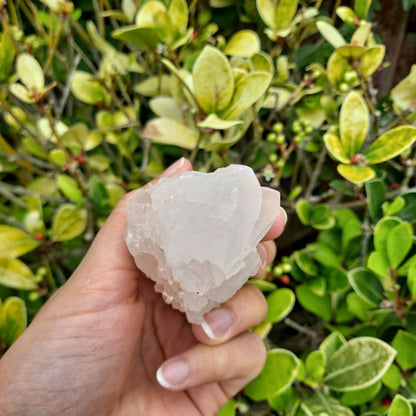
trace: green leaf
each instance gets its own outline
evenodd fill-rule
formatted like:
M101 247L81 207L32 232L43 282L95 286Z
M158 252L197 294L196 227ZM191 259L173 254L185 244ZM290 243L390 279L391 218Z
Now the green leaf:
M268 312L263 322L270 322L275 323L280 321L284 319L292 310L296 300L293 291L287 288L283 288L274 291L267 296Z
M411 264L408 270L407 279L407 285L411 294L414 299L416 299L416 262L412 263L414 264Z
M373 142L366 150L364 155L370 164L377 164L393 158L401 153L412 145L416 139L416 128L411 126L400 126L385 133Z
M367 49L361 58L361 71L363 75L367 79L371 77L374 73L381 65L383 61L385 54L386 50L384 45L377 45Z
M299 303L307 310L327 321L329 321L332 315L330 298L327 294L322 296L314 293L307 284L304 283L296 287L296 296Z
M366 138L369 128L369 113L368 108L363 98L357 93L353 91L344 100L340 113L340 137L341 143L346 155L349 157L356 155L360 150Z
M271 73L275 72L274 71L274 67L273 62L270 56L266 53L262 51L258 51L260 52L255 53L252 55L250 60L252 64L255 71L263 71Z
M370 401L372 399L377 395L381 388L381 382L379 381L363 389L358 390L354 391L349 391L342 394L341 398L341 402L345 405L350 407L354 406L358 406Z
M407 370L411 368L416 367L416 357L415 353L416 347L416 336L413 335L400 329L399 329L396 334L392 342L393 347L397 352L396 361L403 370Z
M202 51L195 63L192 71L195 96L198 103L203 110L208 114L221 112L229 105L233 96L234 88L234 79L231 66L228 60L224 54L216 48L207 45Z
M262 400L276 395L282 392L290 386L295 380L299 366L299 360L292 352L282 349L273 349L268 351L265 366L259 375L246 386L245 391L247 396L256 401Z
M324 375L325 371L326 357L324 353L320 350L316 350L311 352L307 357L305 361L305 369L307 376L317 382L321 381Z
M217 416L235 416L236 412L236 404L234 399L230 399L227 403L219 412Z
M305 200L299 200L296 202L295 209L296 207L296 212L301 222L305 225L309 225L310 218L311 214L311 205Z
M375 177L375 171L370 167L362 167L354 165L349 165L341 164L337 166L337 170L339 174L349 181L355 184L360 185L365 182L370 180Z
M378 339L369 337L361 337L353 339L342 346L333 355L328 363L326 376L324 380L325 385L336 391L349 391L362 389L371 385L378 381L384 374L393 361L397 352L386 343Z
M332 214L328 206L324 204L318 204L313 207L311 215L310 224L313 228L320 230L326 230L332 228L335 224L335 219Z
M355 292L352 292L347 295L347 305L348 311L359 319L364 322L368 321L370 319L370 315L369 311L374 308L365 301Z
M21 261L17 259L2 257L0 260L0 285L16 289L23 290L33 290L37 288L36 284L34 282L34 277L32 272L27 265Z
M388 411L388 416L413 416L413 409L409 401L404 397L399 394L396 394L390 406L389 413Z
M39 242L29 235L23 231L17 228L11 226L5 225L0 225L0 257L18 257L27 253L39 246Z
M319 347L319 350L322 351L325 356L325 362L328 363L334 353L343 345L347 342L345 338L340 332L334 331L323 340Z
M135 25L122 27L116 30L112 33L112 37L132 44L138 48L147 51L151 51L156 49L159 42L159 38L157 30L153 28L138 27Z
M22 82L28 89L32 91L36 91L40 93L44 90L45 84L44 76L42 68L37 60L31 55L26 53L21 53L17 58L16 67L19 78Z
M376 225L374 231L374 243L375 249L383 255L386 259L388 258L387 251L387 242L390 231L394 229L398 225L402 223L400 219L393 217L385 217L379 221Z
M53 241L63 241L70 240L82 234L86 228L87 222L87 213L86 209L83 209L71 204L63 204L58 209L53 217L52 228L52 233L51 237Z
M379 275L385 278L390 279L390 266L388 260L388 259L383 253L376 251L370 253L370 255L368 259L367 266L370 270Z
M12 69L12 65L15 54L15 52L12 39L5 30L0 37L0 81L7 81Z
M151 120L147 123L141 137L149 139L157 143L173 145L181 147L190 150L194 149L198 142L198 134L196 131L192 130L185 125L174 120L163 118L159 118Z
M379 219L382 215L382 205L386 199L386 186L384 181L380 179L375 179L369 182L366 182L365 187L367 198L367 202L370 216L373 221Z
M334 47L336 48L342 46L346 44L345 40L339 31L331 24L325 21L321 20L317 21L316 25L318 29L321 34L325 39L328 42Z
M79 205L84 205L84 198L81 190L78 186L77 182L71 177L67 175L61 174L57 176L57 180L58 186L60 190L66 197Z
M251 30L242 30L235 33L230 39L227 43L224 52L227 55L237 56L244 57L250 57L254 54L260 51L260 40L258 34Z
M357 268L348 272L348 277L351 285L356 293L364 300L370 305L374 307L378 307L384 298L383 292L384 292L383 286L381 284L379 279L371 272L364 268Z
M403 197L399 196L398 195L391 203L385 202L383 205L383 214L386 216L393 216L399 213L405 207L406 203L405 199Z
M294 409L298 402L298 396L295 390L291 386L289 388L283 391L283 392L268 399L270 406L275 410L279 412L279 414L291 414L292 409Z
M401 383L403 377L402 372L399 368L399 367L394 364L392 364L384 375L381 380L383 384L393 391L397 391L400 387Z
M368 11L371 4L372 0L355 0L354 3L354 10L356 14L360 19L365 20L367 16Z
M244 76L237 81L231 101L229 105L222 114L225 119L232 119L240 115L264 95L271 81L272 76L269 72L261 71L255 71Z
M342 144L339 138L333 134L329 133L328 133L324 135L324 142L326 146L327 149L332 157L338 161L343 163L345 164L349 164L351 163L349 158L346 153Z
M414 99L416 95L416 63L411 68L409 75L402 80L391 90L390 95L395 105L400 112L405 111L414 105Z
M84 103L96 105L97 104L109 104L111 98L109 94L101 84L89 73L82 71L76 71L73 77L71 85L71 90L75 97Z
M413 233L412 227L409 223L405 222L399 225L398 225L391 230L388 235L387 242L387 253L389 262L392 268L395 269L400 265L405 258L409 252L413 244L413 239L412 237Z
M0 301L0 340L9 345L13 344L26 328L27 324L27 316L25 303L20 297L8 297L2 306Z

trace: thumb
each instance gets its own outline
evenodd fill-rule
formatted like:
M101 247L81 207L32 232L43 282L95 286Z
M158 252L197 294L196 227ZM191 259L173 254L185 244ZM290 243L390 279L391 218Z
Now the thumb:
M97 235L83 260L70 280L77 284L92 286L94 290L102 289L108 292L116 292L125 298L126 294L129 293L135 296L137 295L139 271L134 261L127 248L124 238L127 222L127 202L132 193L128 193L116 206ZM161 178L179 176L183 171L192 170L192 164L186 159L182 158L169 167L156 179L151 183L155 183Z

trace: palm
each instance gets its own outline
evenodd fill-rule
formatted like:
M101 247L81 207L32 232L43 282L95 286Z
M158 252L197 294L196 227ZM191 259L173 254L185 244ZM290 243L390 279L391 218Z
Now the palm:
M198 409L203 408L208 397L211 404L224 403L224 394L219 386L215 383L181 392L172 392L161 387L156 380L155 375L160 364L168 358L185 351L198 342L192 332L191 327L187 322L183 314L174 310L163 302L161 296L153 291L152 283L143 277L140 281L141 294L146 301L146 312L140 341L133 358L130 372L121 396L121 405L116 414L126 414L126 409L143 410L143 414L159 415L172 414L185 415L201 414Z

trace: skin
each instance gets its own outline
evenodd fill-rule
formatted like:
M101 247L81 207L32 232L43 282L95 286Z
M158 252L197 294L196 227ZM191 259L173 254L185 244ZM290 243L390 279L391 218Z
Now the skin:
M232 326L211 340L200 325L190 325L182 314L164 303L160 295L154 292L152 282L137 269L125 245L123 236L126 225L126 205L128 195L116 207L97 236L85 257L70 279L49 299L28 328L0 360L0 416L70 416L104 415L115 416L201 415L208 416L215 415L224 404L260 372L265 360L265 349L261 339L247 329L262 321L267 311L267 305L260 291L249 283L239 290L235 296L218 309L228 311L232 319ZM180 360L189 366L189 375L183 382L166 388L161 386L156 377L157 368ZM274 240L284 229L285 215L280 215L261 244L262 270L275 256ZM188 160L180 160L170 167L162 176L175 176L192 167ZM212 317L218 316L218 310L210 313Z

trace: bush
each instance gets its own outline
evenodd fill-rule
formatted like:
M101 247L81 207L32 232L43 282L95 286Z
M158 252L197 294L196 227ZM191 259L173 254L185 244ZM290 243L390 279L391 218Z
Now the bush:
M415 407L416 289L416 255L414 226L416 222L415 155L412 146L416 139L416 67L385 96L379 97L374 79L386 67L385 48L373 30L371 0L355 1L354 9L342 4L332 11L330 1L263 0L192 2L181 0L121 1L120 8L109 9L109 2L34 1L0 1L0 98L2 118L0 122L0 352L13 343L49 296L71 274L108 214L126 191L134 189L160 174L167 165L183 155L191 159L198 170L207 171L233 163L251 165L264 185L279 189L289 216L288 232L283 236L276 264L260 279L252 282L265 292L270 309L264 322L254 329L270 347L264 371L221 411L222 416L245 413L306 416L315 415L412 415Z

